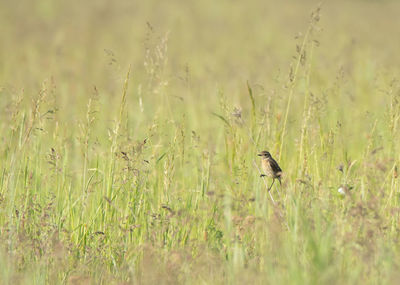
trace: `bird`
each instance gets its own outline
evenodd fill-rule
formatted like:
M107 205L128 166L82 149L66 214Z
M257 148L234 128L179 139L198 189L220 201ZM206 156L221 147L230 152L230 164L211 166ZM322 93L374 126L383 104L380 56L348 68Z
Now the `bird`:
M269 177L273 179L272 183L268 189L268 191L270 191L275 181L275 179L279 179L278 180L281 185L281 182L282 170L276 161L272 158L271 154L267 151L263 151L258 154L258 156L261 156L261 166L264 173L259 176L261 177L265 177L265 176Z

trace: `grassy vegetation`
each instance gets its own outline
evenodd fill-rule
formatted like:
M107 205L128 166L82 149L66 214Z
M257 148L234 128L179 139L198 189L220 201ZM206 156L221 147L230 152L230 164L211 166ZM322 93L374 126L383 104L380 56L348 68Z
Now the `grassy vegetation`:
M400 5L395 1L326 1L320 8L315 1L284 1L280 4L258 0L242 1L78 1L0 1L0 140L0 284L250 284L397 284L400 280L400 199L398 169L400 161L400 66L398 29ZM265 189L270 180L260 178L257 152L268 149L284 170L283 186L275 185L270 196Z

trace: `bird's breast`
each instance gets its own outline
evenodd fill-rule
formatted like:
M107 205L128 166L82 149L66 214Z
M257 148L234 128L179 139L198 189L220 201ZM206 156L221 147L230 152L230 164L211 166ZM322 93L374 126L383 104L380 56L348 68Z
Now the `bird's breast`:
M263 159L265 160L262 160L262 168L264 172L264 174L270 177L273 177L274 175L273 171L269 162L267 159Z

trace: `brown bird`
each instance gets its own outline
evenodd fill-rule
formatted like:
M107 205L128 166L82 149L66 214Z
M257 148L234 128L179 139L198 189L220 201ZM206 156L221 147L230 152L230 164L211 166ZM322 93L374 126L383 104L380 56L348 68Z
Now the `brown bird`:
M257 155L262 157L261 165L264 173L265 174L261 174L260 177L264 177L266 176L274 179L273 180L272 183L268 189L269 192L274 183L275 179L278 179L281 185L281 180L282 170L276 161L272 158L271 154L267 151L262 151L262 152Z

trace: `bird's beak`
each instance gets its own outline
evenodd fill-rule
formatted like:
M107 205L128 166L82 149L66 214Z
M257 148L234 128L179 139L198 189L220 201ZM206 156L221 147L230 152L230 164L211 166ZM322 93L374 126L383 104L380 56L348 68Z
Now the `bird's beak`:
M258 156L262 156L261 152L260 154L259 152Z

